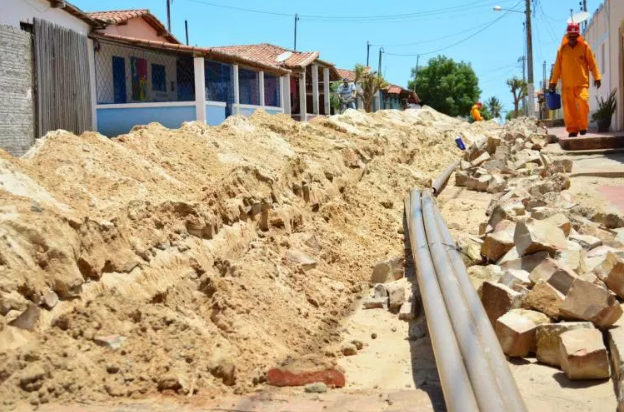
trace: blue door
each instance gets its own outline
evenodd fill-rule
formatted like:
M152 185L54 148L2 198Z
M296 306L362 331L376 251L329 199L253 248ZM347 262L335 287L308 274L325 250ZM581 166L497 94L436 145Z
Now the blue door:
M114 101L114 103L127 103L126 84L125 59L121 57L113 56L112 60L113 70Z

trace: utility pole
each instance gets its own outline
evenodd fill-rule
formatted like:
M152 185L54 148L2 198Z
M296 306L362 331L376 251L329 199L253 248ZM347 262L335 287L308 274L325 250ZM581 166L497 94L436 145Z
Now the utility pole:
M518 62L522 62L522 79L526 84L526 55L522 55L518 60ZM525 115L527 115L527 99L525 96L522 100L522 109Z
M526 14L526 26L527 38L528 80L528 108L529 116L535 116L534 83L533 60L532 30L531 21L531 0L525 0L526 8L525 12Z
M298 14L295 14L294 29L294 51L297 51L297 29L299 18Z
M382 47L380 47L379 51L378 76L381 76L382 60L382 56L384 52L384 48Z
M171 33L171 2L174 0L166 0L167 21L167 28L170 33Z
M419 68L419 59L420 55L418 53L417 58L416 67L414 76L414 91L416 94L416 84L418 76Z
M188 24L188 20L185 20L185 26L186 42L187 47L189 44L189 39Z
M369 67L370 48L371 46L369 41L367 41L367 54L366 63L366 67Z

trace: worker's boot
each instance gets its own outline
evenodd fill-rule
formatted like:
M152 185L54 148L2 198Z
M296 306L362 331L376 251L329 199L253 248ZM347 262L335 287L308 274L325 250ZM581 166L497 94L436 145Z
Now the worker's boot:
M580 135L586 135L587 131L588 130L580 130Z
M577 137L578 133L574 132L570 132L572 133L569 133L568 137L572 138L573 137Z

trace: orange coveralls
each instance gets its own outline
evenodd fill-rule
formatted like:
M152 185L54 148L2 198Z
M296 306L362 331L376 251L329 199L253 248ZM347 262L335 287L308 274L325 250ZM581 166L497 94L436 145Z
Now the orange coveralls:
M477 122L478 121L483 121L483 118L480 113L479 106L475 104L476 105L473 105L471 109L471 113L473 120L473 121Z
M594 80L601 80L601 75L595 60L594 53L580 35L577 45L573 48L569 45L567 35L558 51L556 62L550 82L556 84L561 78L562 86L562 100L566 130L570 133L577 133L581 130L587 130L588 126L589 104L589 71L593 76Z

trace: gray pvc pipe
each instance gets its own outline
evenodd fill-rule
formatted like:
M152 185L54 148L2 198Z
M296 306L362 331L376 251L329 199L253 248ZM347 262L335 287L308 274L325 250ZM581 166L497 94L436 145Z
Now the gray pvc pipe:
M495 412L506 411L503 396L499 389L496 376L491 369L483 346L480 341L476 323L468 306L456 277L453 272L453 267L448 257L439 232L434 214L433 201L429 191L425 191L422 198L423 216L427 239L439 285L443 295L450 318L474 391L481 412Z
M452 173L457 167L460 163L459 159L453 163L444 170L432 183L432 189L435 196L439 194L449 178Z
M433 204L435 218L442 242L445 246L446 254L450 260L456 279L460 286L468 306L477 325L479 335L488 356L491 367L497 380L497 385L503 394L506 405L503 411L516 412L527 412L526 406L513 377L492 326L475 289L471 282L465 266L457 249L454 247L455 243L445 223L437 206Z
M436 276L428 246L425 231L419 190L413 190L411 194L405 201L411 247L418 274L417 279L420 289L428 327L447 410L451 412L475 412L479 411L472 385L469 379L453 329Z

